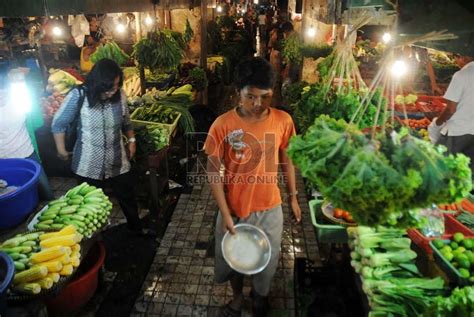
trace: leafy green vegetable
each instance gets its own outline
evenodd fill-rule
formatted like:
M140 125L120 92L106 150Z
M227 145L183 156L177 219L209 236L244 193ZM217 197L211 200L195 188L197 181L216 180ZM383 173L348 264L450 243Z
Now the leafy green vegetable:
M434 299L432 305L424 312L423 316L430 317L443 317L447 316L454 317L465 317L474 315L474 286L469 286L467 287L454 289L449 297L443 297L439 296Z
M208 85L208 81L206 73L206 71L199 67L196 67L189 71L189 81L197 91L203 91Z
M99 46L95 52L90 56L92 62L95 63L102 59L110 59L114 61L119 65L121 65L128 61L129 57L115 42L110 41L103 45Z
M366 226L382 225L397 226L401 228L417 224L412 210L442 203L449 203L460 199L468 194L472 187L471 175L468 158L461 154L453 155L445 155L446 148L439 146L433 146L428 142L411 137L405 130L391 136L381 134L377 135L377 140L372 141L354 126L342 120L336 120L324 115L316 119L305 135L292 138L288 150L289 156L304 176L320 190L324 197L331 201L334 207L350 211L356 222Z
M175 33L163 31L157 31L155 32L149 32L146 38L143 38L134 45L133 56L141 66L149 68L151 70L156 70L167 71L175 69L179 64L183 55L183 49L181 43L176 38Z

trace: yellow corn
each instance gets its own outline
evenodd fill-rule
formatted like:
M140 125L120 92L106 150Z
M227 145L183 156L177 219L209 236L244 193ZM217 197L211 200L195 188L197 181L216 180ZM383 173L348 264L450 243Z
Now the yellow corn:
M53 237L43 240L39 243L42 248L50 248L56 246L72 246L76 244L81 241L82 237L80 234L71 234L69 235L63 235L55 237Z
M44 277L48 274L48 270L45 266L37 265L27 270L17 273L14 278L14 284L22 284L26 283L43 278Z
M62 270L59 273L60 275L65 276L71 275L73 271L73 265L69 264L68 265L64 265Z
M66 235L73 234L77 233L77 230L75 226L73 225L67 225L66 227L62 228L59 232L60 235Z
M49 278L55 283L59 281L60 277L59 273L47 273L49 274L45 277Z
M46 276L46 277L43 278L39 280L35 281L34 282L34 283L38 283L41 287L43 289L50 289L52 287L54 283L52 279L51 279Z
M70 255L64 254L64 255L57 259L60 262L64 265L70 264L71 260L71 259Z
M48 273L53 273L61 271L63 267L63 263L60 260L56 259L52 261L42 262L40 265L47 267L48 271Z
M76 234L77 232L77 230L75 226L73 225L67 225L67 226L61 229L60 231L56 232L45 233L40 236L40 240L44 240L49 239L54 237L67 236L65 235Z
M79 257L75 256L74 256L72 257L71 258L71 263L73 267L78 267L80 265L80 261Z
M74 252L78 252L82 249L81 248L80 244L76 244L72 246L71 245L71 249L74 254Z
M59 246L49 248L45 249L42 251L31 255L30 260L33 264L35 264L52 260L61 256L65 254L69 254L71 253L71 249L69 247Z
M14 290L21 293L30 294L39 294L41 291L41 286L37 283L23 283L25 284L20 284L14 287Z

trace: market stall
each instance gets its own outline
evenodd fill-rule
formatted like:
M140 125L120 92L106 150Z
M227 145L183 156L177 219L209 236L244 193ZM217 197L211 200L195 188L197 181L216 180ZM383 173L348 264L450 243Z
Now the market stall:
M426 129L433 118L439 116L446 106L446 101L442 98L410 91L404 76L409 70L398 49L414 42L387 43L382 51L370 48L377 60L377 70L369 80L359 69L357 59L370 49L360 46L355 51L350 43L350 31L345 41L337 44L332 54L318 64L319 81L307 86L295 84L292 109L300 135L291 140L288 153L307 181L307 188L315 195L309 205L324 268L333 265L338 256L333 249L343 250L343 260L350 261L360 291L367 300L366 314L370 316L415 316L439 314L443 316L472 313L473 272L472 253L473 238L471 204L472 174L465 155L444 155L446 149L431 144ZM428 41L441 40L449 35L433 32L423 36ZM352 28L353 32L365 24L363 16Z

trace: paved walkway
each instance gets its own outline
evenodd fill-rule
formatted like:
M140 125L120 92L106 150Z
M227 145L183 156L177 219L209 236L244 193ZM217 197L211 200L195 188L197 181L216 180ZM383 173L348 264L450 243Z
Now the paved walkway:
M230 301L232 297L232 292L229 284L225 285L215 284L213 280L214 276L213 236L216 217L218 210L208 185L194 186L191 194L181 196L142 288L142 294L137 300L132 316L216 316L219 307ZM301 194L299 200L303 213L303 223L297 225L292 222L288 206L285 201L283 208L285 218L280 262L270 294L270 302L273 309L271 316L294 316L294 289L293 276L294 258L299 257L305 257L318 261L318 252L313 227L311 223L307 199ZM250 316L250 300L248 296L250 291L250 280L246 278L244 290L246 300L243 316ZM301 177L298 177L298 189L300 193L304 193L304 185Z

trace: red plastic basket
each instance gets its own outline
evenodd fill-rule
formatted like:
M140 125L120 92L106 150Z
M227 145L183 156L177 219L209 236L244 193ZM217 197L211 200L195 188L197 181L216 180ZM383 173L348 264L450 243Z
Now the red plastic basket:
M445 233L439 238L444 239L451 239L452 235L457 232L460 232L467 236L472 236L472 231L468 228L464 226L456 220L450 215L444 215L445 225ZM428 254L432 254L432 250L429 243L436 238L432 237L427 237L422 234L419 230L415 229L408 229L407 232L408 237L412 240L414 244Z
M81 263L81 266L86 265L85 272L81 275L80 275L71 282L54 298L47 300L48 311L53 314L63 314L68 312L72 312L77 310L87 303L94 294L97 288L98 282L98 273L104 262L106 253L103 242L99 241L90 249L87 255Z
M451 222L452 220L454 227L455 225L458 229L459 227L458 232L469 232L468 234L472 236L474 236L474 230L471 229L459 221L458 221L454 215L447 215L448 219L449 217Z

